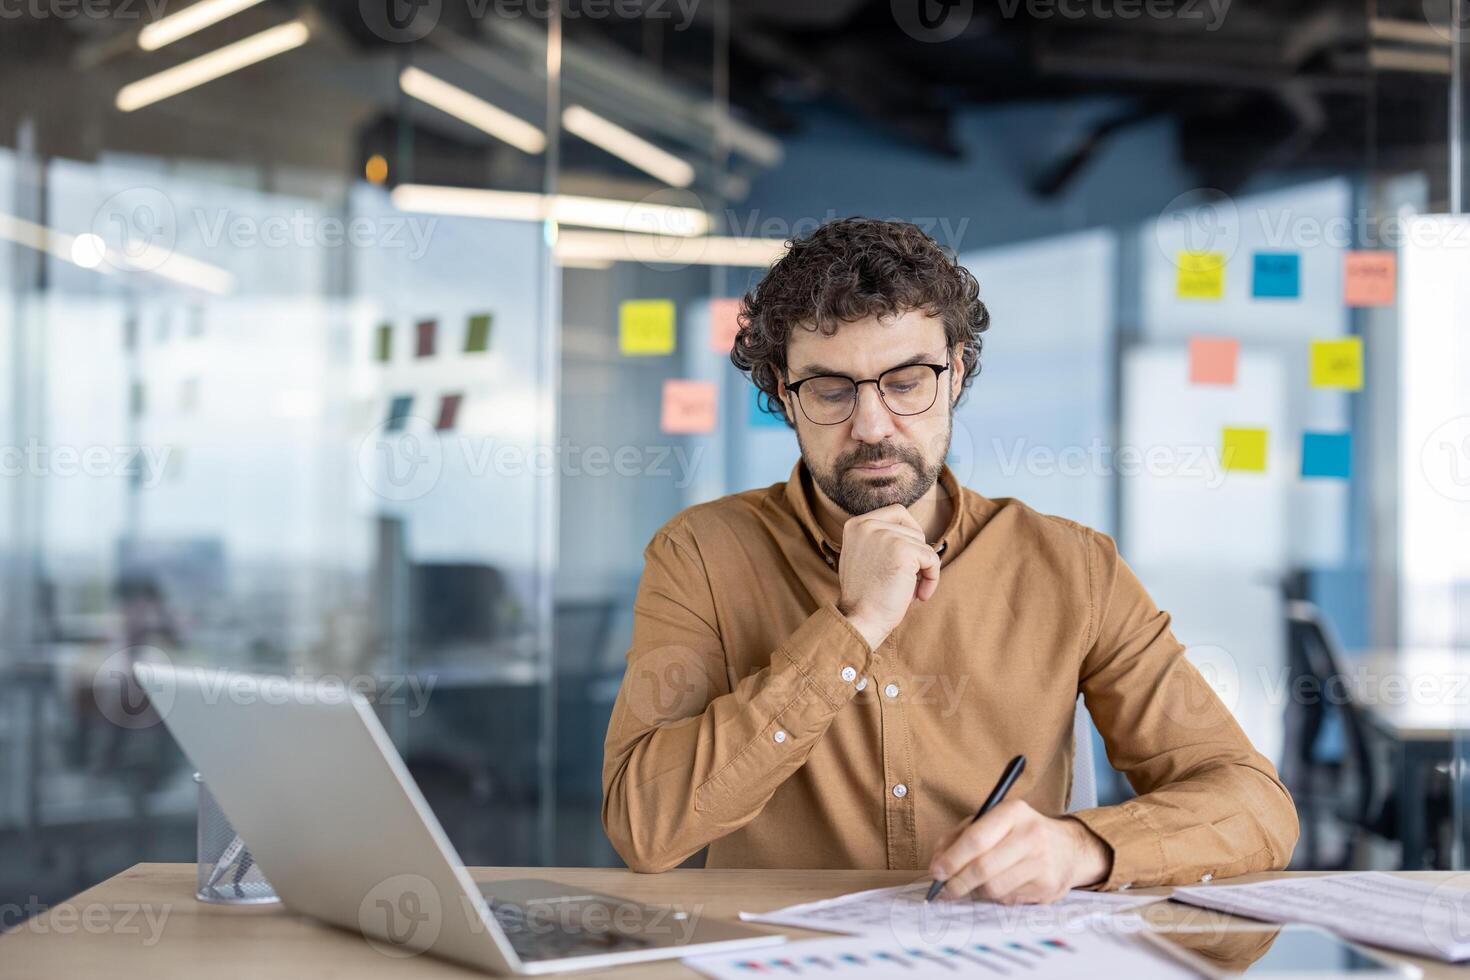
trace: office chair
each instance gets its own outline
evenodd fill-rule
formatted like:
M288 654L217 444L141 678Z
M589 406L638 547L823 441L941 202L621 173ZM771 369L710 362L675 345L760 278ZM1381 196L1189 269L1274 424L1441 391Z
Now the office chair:
M1311 699L1294 697L1288 702L1288 735L1294 739L1294 780L1299 786L1292 791L1309 825L1326 812L1345 823L1355 837L1363 832L1388 840L1400 840L1388 744L1371 726L1344 670L1341 650L1319 607L1303 598L1286 601L1289 658L1296 676L1288 690L1298 692L1297 677L1309 678L1317 696ZM1449 818L1451 785L1447 769L1437 769L1431 774L1426 811L1430 827L1438 828ZM1346 753L1343 764L1318 759L1312 751L1331 711L1335 713L1343 729ZM1353 843L1350 839L1339 860L1328 867L1319 864L1317 827L1306 825L1308 866L1318 870L1346 869L1352 865ZM1342 691L1344 696L1329 705L1329 692Z

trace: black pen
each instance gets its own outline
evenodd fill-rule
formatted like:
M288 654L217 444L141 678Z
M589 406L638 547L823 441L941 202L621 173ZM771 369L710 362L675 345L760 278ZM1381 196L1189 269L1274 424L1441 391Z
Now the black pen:
M1025 769L1025 755L1018 755L1009 762L999 780L989 796L969 823L973 824L1001 803L1015 782ZM945 881L935 880L928 891L925 901L932 902L944 886Z

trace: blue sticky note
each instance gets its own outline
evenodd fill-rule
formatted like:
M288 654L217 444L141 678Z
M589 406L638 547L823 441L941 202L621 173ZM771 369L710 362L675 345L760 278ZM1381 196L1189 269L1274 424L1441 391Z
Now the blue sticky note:
M752 386L751 390L752 396L750 401L749 422L752 427L771 427L784 428L786 424L782 416L769 413L763 410L761 393L760 389Z
M1352 438L1350 433L1304 432L1303 437L1301 475L1305 477L1348 479L1351 472Z
M390 403L388 416L385 423L385 432L399 432L405 428L413 400L411 395L393 397Z
M1300 294L1300 255L1293 252L1255 252L1253 266L1253 296L1257 298L1298 298Z

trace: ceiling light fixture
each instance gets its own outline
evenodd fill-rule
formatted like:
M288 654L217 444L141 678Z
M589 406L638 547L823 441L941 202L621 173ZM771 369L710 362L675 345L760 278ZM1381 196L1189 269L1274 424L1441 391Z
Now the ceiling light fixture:
M310 32L304 21L296 20L272 28L122 87L116 95L115 104L122 112L132 112L300 46L308 40Z

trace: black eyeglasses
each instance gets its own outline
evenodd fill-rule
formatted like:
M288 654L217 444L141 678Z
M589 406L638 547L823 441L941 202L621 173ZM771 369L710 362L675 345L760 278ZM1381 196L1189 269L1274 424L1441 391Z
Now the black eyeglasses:
M874 383L886 409L897 416L921 415L936 403L939 389L939 377L951 366L921 363L891 368L874 379L857 380L841 375L818 375L787 383L785 387L795 395L804 415L814 424L833 425L847 421L855 411L859 385Z

